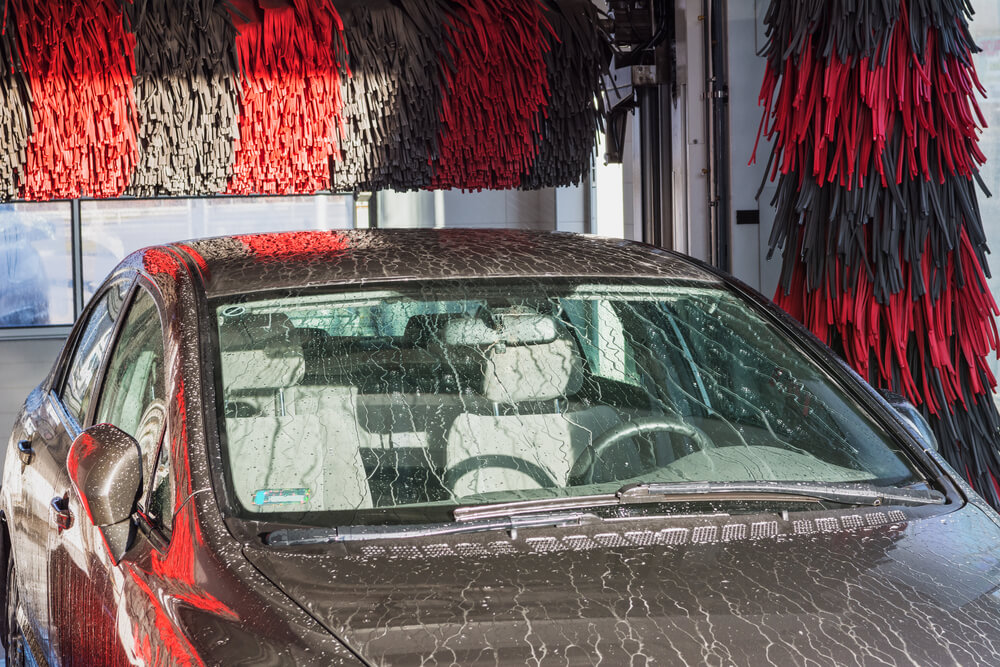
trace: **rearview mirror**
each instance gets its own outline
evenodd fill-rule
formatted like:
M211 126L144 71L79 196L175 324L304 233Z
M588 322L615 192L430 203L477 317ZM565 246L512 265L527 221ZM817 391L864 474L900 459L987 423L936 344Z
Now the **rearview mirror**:
M881 390L879 392L895 411L912 430L926 448L938 451L938 443L929 424L921 412L908 400L900 394L886 390Z
M135 508L142 481L141 452L134 438L111 424L98 424L84 431L72 442L67 459L67 470L75 491L81 499L88 518L100 530L113 561L116 565L129 546L133 530L132 514Z

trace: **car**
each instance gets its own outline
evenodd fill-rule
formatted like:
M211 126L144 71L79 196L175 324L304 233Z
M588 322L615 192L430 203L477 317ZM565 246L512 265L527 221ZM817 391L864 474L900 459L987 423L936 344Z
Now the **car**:
M180 242L137 251L115 268L83 312L47 378L26 399L7 448L0 496L6 581L3 637L9 664L400 665L433 664L986 664L1000 661L1000 519L942 459L911 409L906 419L802 327L744 285L694 260L638 243L558 232L413 229L263 234Z

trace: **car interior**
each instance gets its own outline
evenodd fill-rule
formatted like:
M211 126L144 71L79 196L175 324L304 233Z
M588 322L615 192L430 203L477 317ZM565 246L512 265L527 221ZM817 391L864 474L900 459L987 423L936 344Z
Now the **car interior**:
M532 491L637 479L652 474L654 480L813 479L822 474L840 481L871 479L880 462L869 462L853 448L831 447L830 442L845 441L852 417L835 414L836 397L807 387L802 377L738 340L716 337L717 319L683 311L685 304L675 304L665 333L639 341L628 330L652 325L627 319L653 316L651 308L605 312L604 320L624 323L600 339L568 302L549 308L524 300L511 300L456 312L418 312L406 318L401 335L334 335L319 326L297 326L287 313L231 309L218 321L226 452L234 496L244 513L339 511L444 502L463 504L533 497ZM622 423L654 424L643 432L611 436ZM619 348L612 358L599 357L611 347Z

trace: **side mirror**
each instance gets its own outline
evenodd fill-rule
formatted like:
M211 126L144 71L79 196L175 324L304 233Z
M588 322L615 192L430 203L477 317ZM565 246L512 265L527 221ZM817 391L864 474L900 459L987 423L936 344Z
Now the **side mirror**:
M113 562L117 564L129 546L133 533L133 523L131 519L141 487L142 477L141 454L138 444L134 438L111 424L98 424L86 430L75 439L70 448L67 459L68 474L90 520L101 532Z
M879 392L895 411L911 429L924 446L937 452L939 447L929 423L920 411L908 400L900 394L886 390L880 390Z

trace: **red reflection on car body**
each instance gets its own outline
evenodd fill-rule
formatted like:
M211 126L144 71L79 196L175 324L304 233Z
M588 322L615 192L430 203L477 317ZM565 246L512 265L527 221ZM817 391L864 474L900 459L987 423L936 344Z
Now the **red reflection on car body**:
M176 513L170 546L165 557L157 551L153 551L151 566L153 573L163 578L177 582L191 591L176 596L200 609L236 619L238 615L211 595L197 592L194 570L195 546L205 544L191 505L185 505L192 495L190 465L187 449L186 406L183 380L179 380L176 398L177 422L179 427L172 441L173 460L181 462L182 466L175 491L174 506Z
M178 279L179 265L177 259L173 256L164 251L153 249L146 252L143 256L143 265L145 270L152 275L159 274L165 274L174 279Z
M133 648L137 655L141 656L147 664L160 664L164 662L181 665L204 665L204 663L195 653L194 647L178 631L162 607L162 602L139 574L129 567L129 573L134 583L149 598L150 606L154 611L155 615L154 625L157 631L157 637L151 639L149 636L135 637ZM164 656L159 656L159 649L162 645L168 655ZM155 656L152 647L157 647Z
M203 539L189 506L177 515L170 546L165 557L158 552L152 554L151 568L154 574L184 589L173 597L204 611L221 615L234 620L238 620L238 615L226 605L210 594L200 591L195 578L195 544L203 544Z
M174 498L174 506L177 510L169 546L165 555L154 550L151 555L151 574L158 578L165 591L164 595L158 596L140 572L129 566L129 575L148 598L154 610L158 637L135 637L134 653L149 663L156 664L160 661L189 665L202 665L189 641L183 636L165 609L166 598L233 620L240 619L235 612L212 595L199 590L195 575L195 546L204 542L191 505L184 504L191 496L190 465L187 453L187 434L185 388L183 380L178 380L174 404L176 412L174 422L176 429L170 443L173 460L181 463ZM160 656L156 647L161 645L167 650L166 655Z
M178 244L178 248L182 250L195 262L203 276L208 277L210 274L207 263L200 253L193 249L190 245L184 244Z
M338 252L346 250L349 246L349 241L345 236L337 232L319 231L306 231L293 233L246 235L235 237L254 255L267 258L279 258L303 254L310 254L318 252Z

